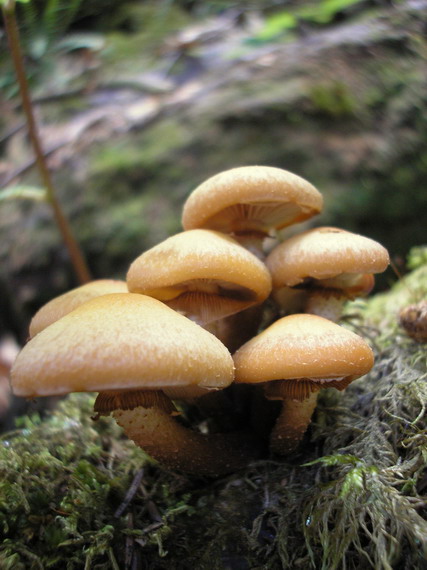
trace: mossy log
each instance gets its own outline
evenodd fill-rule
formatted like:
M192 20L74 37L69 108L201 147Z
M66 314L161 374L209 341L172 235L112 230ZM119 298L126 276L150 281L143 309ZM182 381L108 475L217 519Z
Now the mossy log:
M286 460L259 460L241 471L220 479L190 477L164 470L127 439L111 418L91 419L93 399L90 395L75 395L62 401L55 412L44 418L37 415L21 418L15 431L3 435L0 448L0 568L7 570L50 568L119 568L182 569L287 568L362 569L423 568L427 550L427 488L426 484L427 444L427 374L425 345L410 339L398 325L397 310L426 293L426 265L422 266L391 289L390 293L348 306L348 326L355 327L371 340L377 354L374 370L341 393L325 390L301 448Z

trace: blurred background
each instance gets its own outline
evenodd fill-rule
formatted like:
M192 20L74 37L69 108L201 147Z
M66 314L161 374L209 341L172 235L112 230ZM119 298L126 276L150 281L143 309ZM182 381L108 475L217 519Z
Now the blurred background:
M94 277L124 277L131 261L144 250L180 230L181 208L188 194L202 181L222 170L241 165L260 164L287 168L312 182L325 196L325 210L310 225L335 225L376 239L388 248L397 270L405 274L409 250L427 243L427 61L427 0L388 1L384 0L259 1L113 0L34 0L16 6L27 72L44 150L62 204L83 249ZM48 206L39 197L40 183L26 129L4 31L0 28L0 106L0 184L0 336L24 342L30 317L44 302L78 284ZM391 270L378 280L377 290L386 289L397 277ZM17 186L35 192L4 192ZM289 231L304 230L302 224Z

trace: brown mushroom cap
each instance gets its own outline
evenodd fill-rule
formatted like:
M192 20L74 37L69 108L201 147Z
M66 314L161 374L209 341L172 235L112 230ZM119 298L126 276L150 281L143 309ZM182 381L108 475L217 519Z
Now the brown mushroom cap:
M174 235L145 252L131 264L127 277L128 288L131 292L140 293L154 297L167 303L175 309L189 315L196 315L198 321L204 323L230 315L265 300L271 291L271 278L265 264L231 238L218 232L207 230L192 230Z
M233 381L233 363L229 352L216 337L160 302L149 297L128 293L118 293L100 296L85 303L48 327L28 342L17 357L11 373L12 389L16 395L29 397L66 394L70 392L87 391L104 391L129 389L160 390L167 387L196 385L209 389L221 389Z
M303 232L288 239L275 247L266 259L266 264L272 274L273 284L275 288L298 285L308 278L319 280L329 280L339 276L376 273L383 272L389 264L389 256L387 250L377 242L369 238L334 227L320 227ZM341 277L341 281L336 280L324 285L345 289L352 284L352 280Z
M404 329L408 336L419 342L427 342L427 300L423 300L417 303L412 304L400 310L399 315L399 322L403 329Z
M323 387L328 387L328 380L332 382L331 386L338 387L337 381L343 381L346 385L352 380L368 372L373 365L373 352L365 340L356 334L322 317L308 314L297 314L281 318L241 347L234 355L235 371L235 382L240 383L259 383L274 380L319 379Z
M236 234L250 232L256 232L267 234L273 229L279 229L307 219L320 212L323 205L323 199L317 189L304 179L290 172L277 168L266 166L247 166L224 171L210 178L197 187L189 196L184 206L182 220L184 229L205 228Z
M88 283L73 289L53 299L41 307L34 316L30 324L29 331L30 337L34 336L51 324L67 314L82 304L93 298L103 295L113 293L124 293L128 291L127 286L125 281L106 279L100 279Z

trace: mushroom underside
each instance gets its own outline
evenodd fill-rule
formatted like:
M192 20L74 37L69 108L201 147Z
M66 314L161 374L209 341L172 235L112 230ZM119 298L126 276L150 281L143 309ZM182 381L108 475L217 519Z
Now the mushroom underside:
M257 296L255 292L246 287L220 280L197 279L184 282L172 288L168 288L167 293L161 290L149 291L145 294L156 296L171 308L181 313L202 325L221 319L241 311L257 303Z
M281 228L301 219L311 216L311 208L306 207L290 202L265 201L263 202L241 203L229 206L217 213L211 216L203 223L203 227L209 228L226 233L232 233L238 235L242 233L254 232L258 232L266 236L269 234L270 228Z
M317 378L305 378L286 380L275 380L264 384L264 391L266 398L271 400L287 398L298 401L302 401L309 397L311 393L316 392L324 388L335 388L339 390L343 390L351 383L354 378L352 375L347 377Z

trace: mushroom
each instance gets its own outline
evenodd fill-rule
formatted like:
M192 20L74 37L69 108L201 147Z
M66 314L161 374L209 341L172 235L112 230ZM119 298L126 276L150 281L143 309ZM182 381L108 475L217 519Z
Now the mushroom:
M31 321L29 328L30 339L40 332L45 328L70 312L82 304L93 298L106 294L115 293L124 293L128 291L127 286L125 281L108 279L95 280L73 289L53 299L41 307L34 316Z
M268 296L271 290L271 277L266 267L258 258L242 247L232 238L218 232L207 230L192 230L174 235L140 255L131 265L127 275L128 291L154 297L203 326L263 302Z
M279 300L283 289L290 288L294 291L305 292L305 311L325 317L335 321L339 320L344 302L349 299L368 294L374 286L374 273L384 272L390 262L387 250L377 242L369 238L334 227L320 227L303 232L288 239L274 248L265 260L266 264L271 273L273 282L273 296ZM290 297L288 292L286 298Z
M185 317L175 312L159 301L146 296L128 293L117 293L97 297L83 304L42 331L27 343L18 356L11 371L11 385L16 396L31 397L66 394L72 392L100 391L95 408L101 415L111 412L128 437L166 467L200 475L218 475L232 471L247 464L257 453L250 435L238 433L204 435L180 424L175 416L174 406L163 390L179 387L189 394L223 389L233 381L233 362L229 352L216 337Z
M215 230L230 234L243 245L260 257L264 257L262 249L263 241L271 232L308 219L321 211L323 204L323 198L316 188L304 179L288 171L268 166L244 166L224 171L210 178L197 187L188 197L183 208L182 222L185 230L203 228Z
M257 308L268 296L271 290L271 277L263 262L229 236L212 230L195 229L174 235L140 255L130 266L127 277L129 291L155 297L216 335L230 349L240 345L257 332L263 313ZM233 412L229 394L224 392L207 394L203 397L190 398L179 389L166 391L171 398L183 400L195 405L221 429L228 429L238 417Z
M427 341L427 300L423 300L418 303L412 304L400 310L399 315L399 323L405 331L408 336L420 343Z
M245 344L234 354L235 372L235 382L256 385L263 385L265 396L269 399L282 401L282 408L270 436L270 450L275 453L285 455L295 450L303 436L309 424L316 405L318 391L323 388L335 388L342 391L355 379L367 373L373 365L373 352L363 338L339 325L319 316L306 314L296 314L283 317Z

